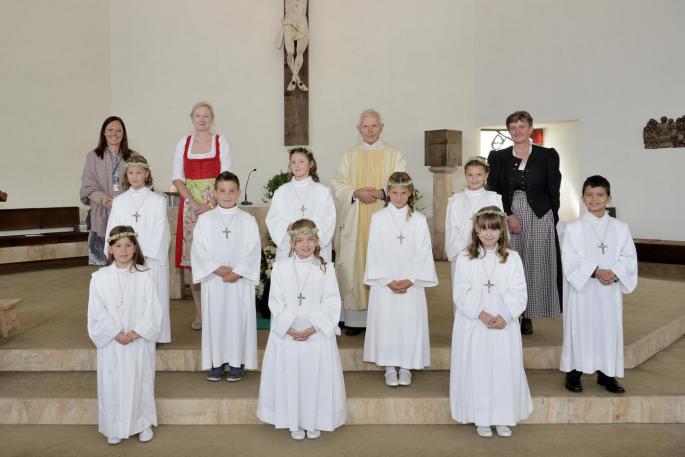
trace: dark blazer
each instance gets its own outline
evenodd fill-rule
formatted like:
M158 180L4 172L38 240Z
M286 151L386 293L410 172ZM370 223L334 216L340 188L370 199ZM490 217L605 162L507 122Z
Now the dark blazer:
M528 203L538 218L543 217L550 209L553 211L554 221L558 222L558 212L560 205L560 194L561 174L559 168L559 156L555 149L532 145L532 150L527 162L525 171L526 193ZM514 170L518 169L521 160L513 156L513 146L504 149L491 151L488 157L488 162L491 169L487 181L487 188L501 195L505 212L510 215L514 191L513 184Z

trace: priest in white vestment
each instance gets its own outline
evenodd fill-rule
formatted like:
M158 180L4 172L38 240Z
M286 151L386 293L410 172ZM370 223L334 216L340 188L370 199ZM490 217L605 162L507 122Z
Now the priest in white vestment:
M562 244L562 264L568 298L564 310L564 334L560 367L561 371L567 372L567 389L581 392L580 377L582 373L591 374L598 370L598 379L609 391L622 394L625 390L614 380L606 378L624 377L623 294L631 293L637 285L638 272L636 249L627 224L610 216L604 207L610 201L609 184L603 177L593 176L586 181L583 191L583 201L589 209L581 218L567 224ZM602 274L608 270L614 275L608 280L602 280Z
M219 203L217 207L200 215L194 229L191 256L193 282L201 284L202 322L202 370L220 368L227 364L238 372L231 380L239 380L242 373L241 365L248 369L257 369L257 361L255 289L258 282L261 259L261 248L258 226L254 217L236 206L237 196L229 208L222 207L220 187L228 183L223 181L217 183L217 198ZM240 277L234 282L225 281L217 272L222 267L228 268ZM230 175L232 179L238 180L231 172L225 172L221 175Z
M429 230L425 216L413 210L413 203L408 203L407 198L413 199L413 186L408 174L401 172L391 175L388 190L391 200L387 207L373 214L370 228L366 268L364 276L365 284L371 286L368 313L368 320L364 346L363 360L386 368L386 384L390 386L407 385L411 383L410 369L422 369L431 364L427 304L424 288L438 285ZM406 279L409 287L398 292L390 286ZM399 381L395 372L395 367L400 368ZM400 192L406 193L403 199Z
M271 311L271 328L262 366L257 415L260 420L290 430L293 439L303 439L306 433L308 438L317 438L321 431L332 431L345 423L347 415L344 379L336 339L341 302L333 264L328 262L324 264L316 251L316 231L311 221L306 220L295 223L290 233L310 244L298 252L297 245L292 257L276 261L273 266L269 299L269 307Z
M359 145L347 151L340 161L332 183L337 213L337 227L333 243L336 254L337 273L344 310L342 317L348 330L348 334L359 335L366 325L368 299L368 286L364 285L363 276L366 265L366 256L371 215L383 207L385 198L384 188L390 175L395 171L406 171L406 164L401 152L380 138L383 126L380 114L373 110L366 110L361 115L357 128L363 140Z
M127 161L124 183L128 190L114 199L107 225L106 233L108 236L112 228L120 225L133 227L137 234L137 238L148 265L152 271L159 301L162 307L163 317L159 343L171 343L170 306L169 277L168 261L170 244L170 232L167 214L167 207L166 198L148 188L153 184L147 161L141 156L134 153ZM108 248L105 243L105 256Z
M90 284L88 308L88 334L97 349L98 431L108 437L110 444L116 444L132 435L146 431L151 436L150 426L158 424L154 396L156 342L159 337L162 320L162 311L153 282L153 272L147 266L133 265L118 269L116 262L93 273ZM125 345L115 340L120 333L127 334L132 331L140 337Z
M319 183L319 179L316 170L316 163L311 152L304 148L299 147L291 150L289 167L292 175L291 181L280 186L274 193L266 218L266 224L271 238L277 246L276 260L289 257L291 247L288 229L294 221L305 218L313 221L318 229L322 256L328 261L332 261L332 241L335 228L336 216L335 204L329 188Z

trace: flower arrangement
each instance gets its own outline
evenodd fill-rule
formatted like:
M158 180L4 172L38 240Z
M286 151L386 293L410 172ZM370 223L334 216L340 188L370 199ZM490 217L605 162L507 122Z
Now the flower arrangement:
M264 187L265 191L262 199L264 203L268 203L272 198L275 191L282 185L290 181L292 177L291 173L288 171L281 171L272 177L267 183Z

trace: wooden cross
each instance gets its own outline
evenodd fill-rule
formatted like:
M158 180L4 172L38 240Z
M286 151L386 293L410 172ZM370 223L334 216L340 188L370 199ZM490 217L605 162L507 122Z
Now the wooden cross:
M306 299L306 297L302 295L302 291L301 293L300 291L297 297L297 298L299 301L299 306L303 305L302 304L302 300Z
M229 230L228 226L227 226L224 231L221 232L225 234L225 238L228 239L228 235L231 233L233 233Z
M304 214L307 209L303 204L301 208L300 207L300 212L301 210L303 217L304 215Z
M403 244L403 240L407 238L401 233L400 234L397 238L399 239L401 245Z
M603 241L601 241L601 244L596 247L600 248L602 251L603 256L605 253L605 249L608 248L608 245L605 245Z
M483 285L487 287L488 287L488 293L490 293L490 288L494 286L494 283L491 283L490 279L488 279L488 282Z
M136 224L138 222L138 218L142 216L138 213L138 211L137 209L133 215L132 213L132 217L136 218L135 219Z
M285 146L304 145L309 144L309 118L308 87L309 81L308 66L309 46L308 25L305 26L305 22L297 21L296 26L283 24L283 45L284 75L284 142ZM304 8L304 16L308 18L308 0L284 0L284 23L290 24L290 15L297 11L302 14ZM299 74L300 84L293 86L292 81L293 73L291 67L288 63L288 47L291 51L290 62L293 66L299 66ZM306 31L307 37L301 36L300 31ZM290 31L295 33L289 37ZM287 34L285 29L289 29Z

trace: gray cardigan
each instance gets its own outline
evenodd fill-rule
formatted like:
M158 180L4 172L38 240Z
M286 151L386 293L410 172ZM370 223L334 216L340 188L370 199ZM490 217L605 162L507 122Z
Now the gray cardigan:
M112 163L109 154L104 154L102 159L98 158L94 150L87 154L81 178L80 199L83 204L90 206L90 218L91 226L90 230L97 233L100 237L106 237L105 233L110 210L106 208L105 203L108 197L113 196L112 179ZM124 167L120 165L118 172L120 180L119 182L123 184L123 171Z

